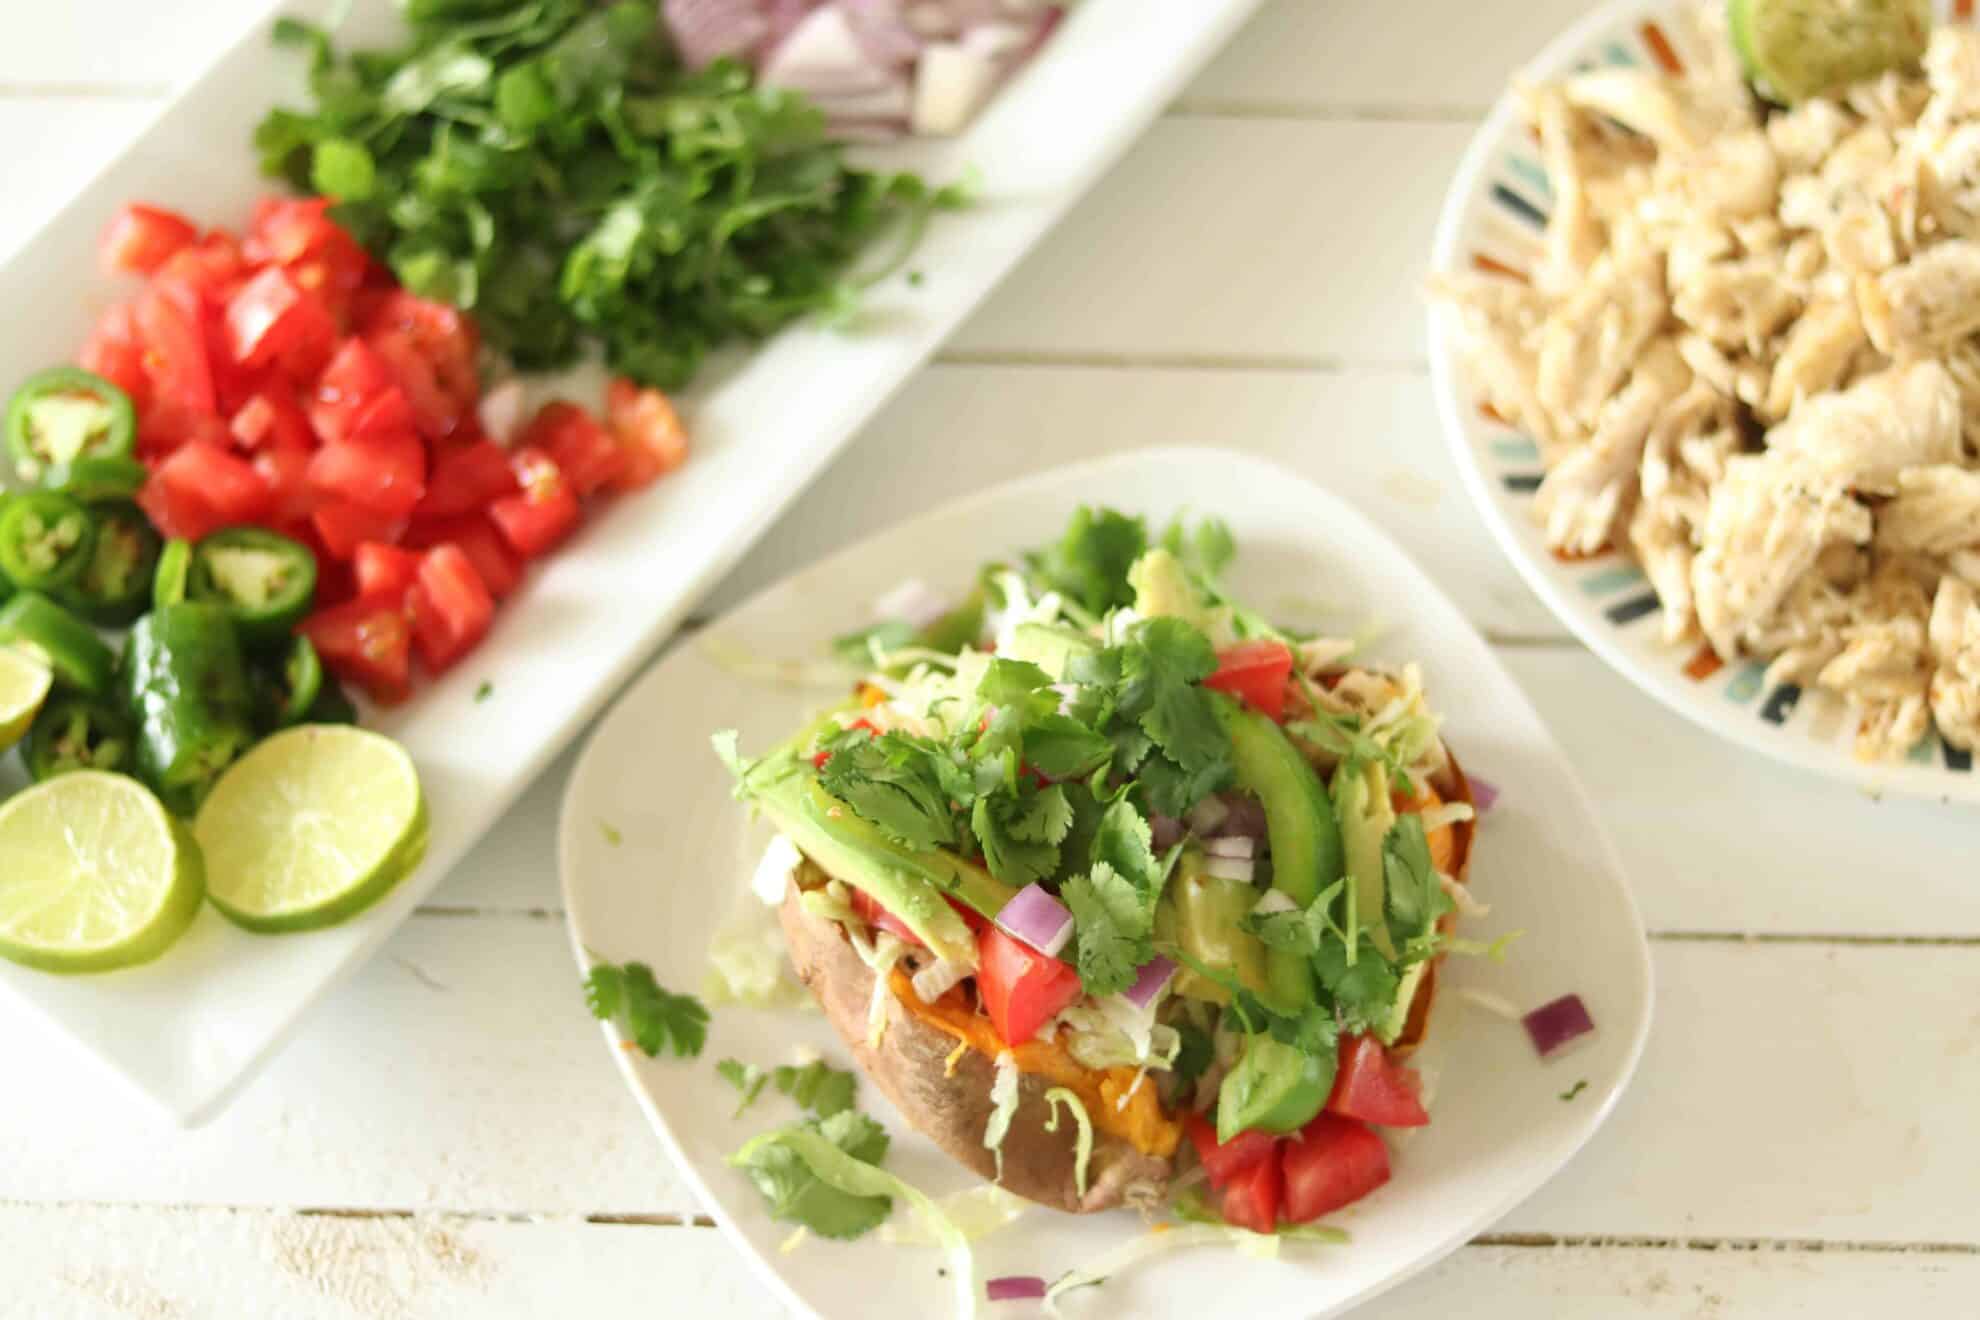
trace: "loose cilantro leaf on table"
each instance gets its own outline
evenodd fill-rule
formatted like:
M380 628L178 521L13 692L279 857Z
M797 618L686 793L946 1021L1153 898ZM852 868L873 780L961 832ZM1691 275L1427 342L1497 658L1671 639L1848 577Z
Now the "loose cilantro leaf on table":
M772 1072L772 1081L777 1090L820 1119L826 1119L853 1108L856 1090L856 1078L852 1071L834 1068L820 1060L801 1066L779 1066Z
M641 962L629 962L620 967L604 962L592 964L584 982L587 1005L595 1018L617 1024L628 1040L650 1057L658 1057L670 1047L677 1057L698 1056L705 1042L709 1013L694 996L669 992L657 983L649 966Z
M779 1140L786 1132L805 1131L817 1134L852 1160L877 1167L885 1157L890 1139L884 1129L871 1118L849 1109L822 1120L811 1120L749 1142L729 1160L744 1172L763 1196L771 1215L780 1221L799 1224L824 1237L841 1240L859 1237L885 1220L892 1209L891 1197L858 1195L839 1190L820 1177L794 1147Z
M718 1061L716 1068L718 1075L735 1087L741 1098L733 1115L738 1117L756 1101L769 1079L769 1075L762 1069L754 1065L747 1065L733 1058Z
M748 68L727 59L697 72L684 69L660 32L653 4L550 0L497 3L414 0L402 7L407 33L397 49L339 51L325 31L291 18L277 23L275 42L301 52L309 74L309 108L270 110L254 133L264 172L337 199L334 215L414 293L472 311L487 341L528 370L568 364L595 343L611 370L666 389L687 384L713 349L761 339L808 313L843 318L856 305L860 288L885 274L884 240L899 238L893 265L905 259L932 211L964 203L962 188L935 189L916 176L854 169L827 135L824 116L799 93L756 85Z

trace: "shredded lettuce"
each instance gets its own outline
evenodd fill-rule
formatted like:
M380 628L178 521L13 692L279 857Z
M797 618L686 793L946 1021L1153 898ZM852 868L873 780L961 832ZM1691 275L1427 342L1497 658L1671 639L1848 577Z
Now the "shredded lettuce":
M1347 1242L1347 1235L1339 1230L1308 1225L1285 1233L1263 1235L1223 1224L1193 1223L1178 1227L1161 1227L1139 1236L1106 1253L1084 1269L1067 1272L1049 1287L1042 1307L1046 1315L1060 1316L1057 1299L1075 1289L1096 1285L1133 1266L1169 1252L1201 1246L1233 1245L1251 1255L1275 1256L1284 1240L1335 1243Z
M992 1110L981 1143L995 1155L997 1173L996 1181L1000 1182L1003 1175L1003 1144L1019 1104L1020 1075L1013 1055L1007 1050L999 1052L995 1060L996 1073L991 1090Z
M1087 1192L1090 1162L1093 1146L1093 1130L1090 1117L1083 1103L1075 1093L1064 1087L1053 1087L1046 1092L1044 1098L1052 1110L1045 1128L1046 1132L1056 1132L1060 1118L1059 1108L1062 1103L1072 1112L1078 1131L1076 1145L1075 1182L1077 1194L1083 1203Z
M791 878L804 861L802 855L787 836L777 833L769 842L752 876L750 889L766 906L775 907L782 903Z
M968 1238L932 1199L894 1174L846 1153L825 1136L804 1125L766 1134L751 1141L729 1159L731 1164L745 1165L767 1145L779 1145L791 1151L822 1182L847 1196L865 1198L898 1197L913 1207L933 1238L948 1252L957 1301L957 1315L971 1318L977 1314L977 1286L974 1280L974 1262Z
M737 1003L757 1008L805 1006L815 1007L815 1000L786 975L788 960L784 940L772 910L759 903L752 894L742 894L732 912L711 940L708 966L703 979L703 996L715 1003Z
M1119 1066L1161 1070L1171 1069L1182 1042L1175 1028L1154 1020L1159 998L1142 1010L1118 994L1082 1000L1063 1011L1056 1021L1068 1031L1066 1046L1075 1059L1087 1068L1100 1069Z
M1021 1197L994 1183L983 1182L942 1199L937 1203L945 1218L957 1228L967 1241L975 1242L1001 1230L1035 1207L1035 1203ZM880 1239L890 1245L911 1246L939 1246L943 1243L917 1218L904 1224L890 1220L880 1228Z
M887 932L877 932L871 945L858 933L848 929L848 938L852 946L873 973L874 985L868 1012L868 1046L878 1048L884 1036L887 1000L891 993L889 978L892 969L909 950L906 942Z

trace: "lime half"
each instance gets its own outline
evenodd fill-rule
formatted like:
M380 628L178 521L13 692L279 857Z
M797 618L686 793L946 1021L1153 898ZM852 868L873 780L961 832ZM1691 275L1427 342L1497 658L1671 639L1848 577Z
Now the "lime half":
M1771 97L1790 104L1917 61L1925 49L1932 26L1931 0L1729 0L1728 19L1733 43L1748 75Z
M184 931L196 914L205 891L200 848L146 788L128 777L97 771L77 771L31 787L0 807L0 955L33 967L60 972L100 971L142 963L158 956Z
M193 829L206 859L210 897L224 915L250 930L273 932L317 929L348 918L378 900L418 865L426 851L428 828L424 801L412 760L398 744L380 735L348 726L306 725L283 731L258 744L224 773L200 807Z
M0 645L0 752L4 752L24 736L48 695L52 684L52 670L21 649Z

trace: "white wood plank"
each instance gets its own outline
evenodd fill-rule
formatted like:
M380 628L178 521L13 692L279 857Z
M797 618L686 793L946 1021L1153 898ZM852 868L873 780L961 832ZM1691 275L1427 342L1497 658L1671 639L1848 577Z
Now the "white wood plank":
M487 1318L624 1314L641 1298L663 1298L668 1314L770 1318L782 1312L715 1229L604 1225L561 1220L520 1224L430 1216L413 1219L335 1219L259 1211L110 1208L0 1207L0 1236L18 1249L0 1254L0 1285L18 1314L60 1320L110 1316L179 1320L208 1316L282 1315L300 1320L471 1315ZM1759 1320L1815 1314L1846 1316L1887 1312L1959 1314L1980 1284L1980 1260L1970 1255L1886 1252L1475 1246L1461 1249L1425 1274L1355 1312L1368 1320L1459 1314L1471 1320L1530 1320L1535 1314L1614 1317L1737 1316ZM1091 1302L1067 1305L1068 1314L1105 1314ZM1036 1310L1002 1305L996 1312L1021 1320Z
M1501 653L1580 773L1614 840L1651 930L1871 935L1971 935L1980 933L1980 894L1973 858L1980 853L1980 814L1948 805L1897 798L1874 800L1854 788L1747 753L1678 718L1585 651L1515 649ZM1545 804L1520 803L1517 784L1506 784L1502 810L1545 810ZM1490 766L1471 767L1490 777Z
M699 1208L673 1172L618 1077L588 1016L561 920L425 917L411 919L369 966L321 1006L295 1043L234 1107L206 1128L185 1134L155 1125L56 1046L36 1035L9 1040L8 1079L34 1078L35 1085L0 1085L0 1199L576 1213L693 1213Z
M1489 635L1562 638L1566 635L1498 553L1453 472L1422 376L1412 372L1369 370L1334 373L946 366L922 371L837 460L710 598L703 612L716 615L827 552L861 539L901 516L994 484L1076 461L1146 447L1207 444L1271 458L1341 494L1382 523ZM985 551L1012 549L995 541L995 529L958 529L958 535L986 536Z
M1171 117L1160 121L962 329L950 347L963 353L1042 353L1321 362L1412 364L1423 359L1424 312L1421 291L1437 209L1471 130L1467 124L1337 123Z
M351 1219L223 1210L33 1207L0 1206L0 1294L6 1314L50 1320L202 1320L206 1317L282 1316L291 1320L394 1320L471 1315L481 1319L631 1315L651 1306L679 1316L776 1317L782 1311L715 1229L601 1225L570 1221L523 1223L427 1216L416 1219Z
M1393 117L1481 115L1505 88L1509 74L1532 58L1552 37L1591 9L1590 0L1524 0L1516 4L1484 4L1463 0L1276 0L1249 23L1188 89L1180 104L1187 109L1316 115L1341 114Z

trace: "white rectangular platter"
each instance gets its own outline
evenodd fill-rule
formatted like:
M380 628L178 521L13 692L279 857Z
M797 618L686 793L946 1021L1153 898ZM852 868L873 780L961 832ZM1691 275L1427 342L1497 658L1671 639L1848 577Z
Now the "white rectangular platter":
M434 819L430 857L419 873L361 918L322 933L277 937L247 935L206 910L181 942L156 964L100 977L61 979L0 963L0 1023L49 1027L179 1122L192 1125L214 1116L292 1032L309 1006L373 952L596 709L856 431L1086 189L1254 8L1259 0L1086 0L962 138L905 149L906 162L939 179L974 170L983 181L979 204L934 226L913 264L926 278L881 285L850 333L798 325L684 399L696 449L687 466L658 486L613 506L536 572L470 660L374 726L403 741L418 762ZM301 62L272 48L260 23L188 84L134 142L0 271L0 304L26 312L0 323L0 384L71 357L98 311L121 291L96 271L95 237L118 205L137 198L181 209L207 224L239 225L270 184L258 175L249 133L270 105L301 102ZM396 21L390 0L356 0L339 40L391 42ZM278 10L320 21L339 6L329 0L291 0ZM0 794L19 785L12 764L0 770Z

